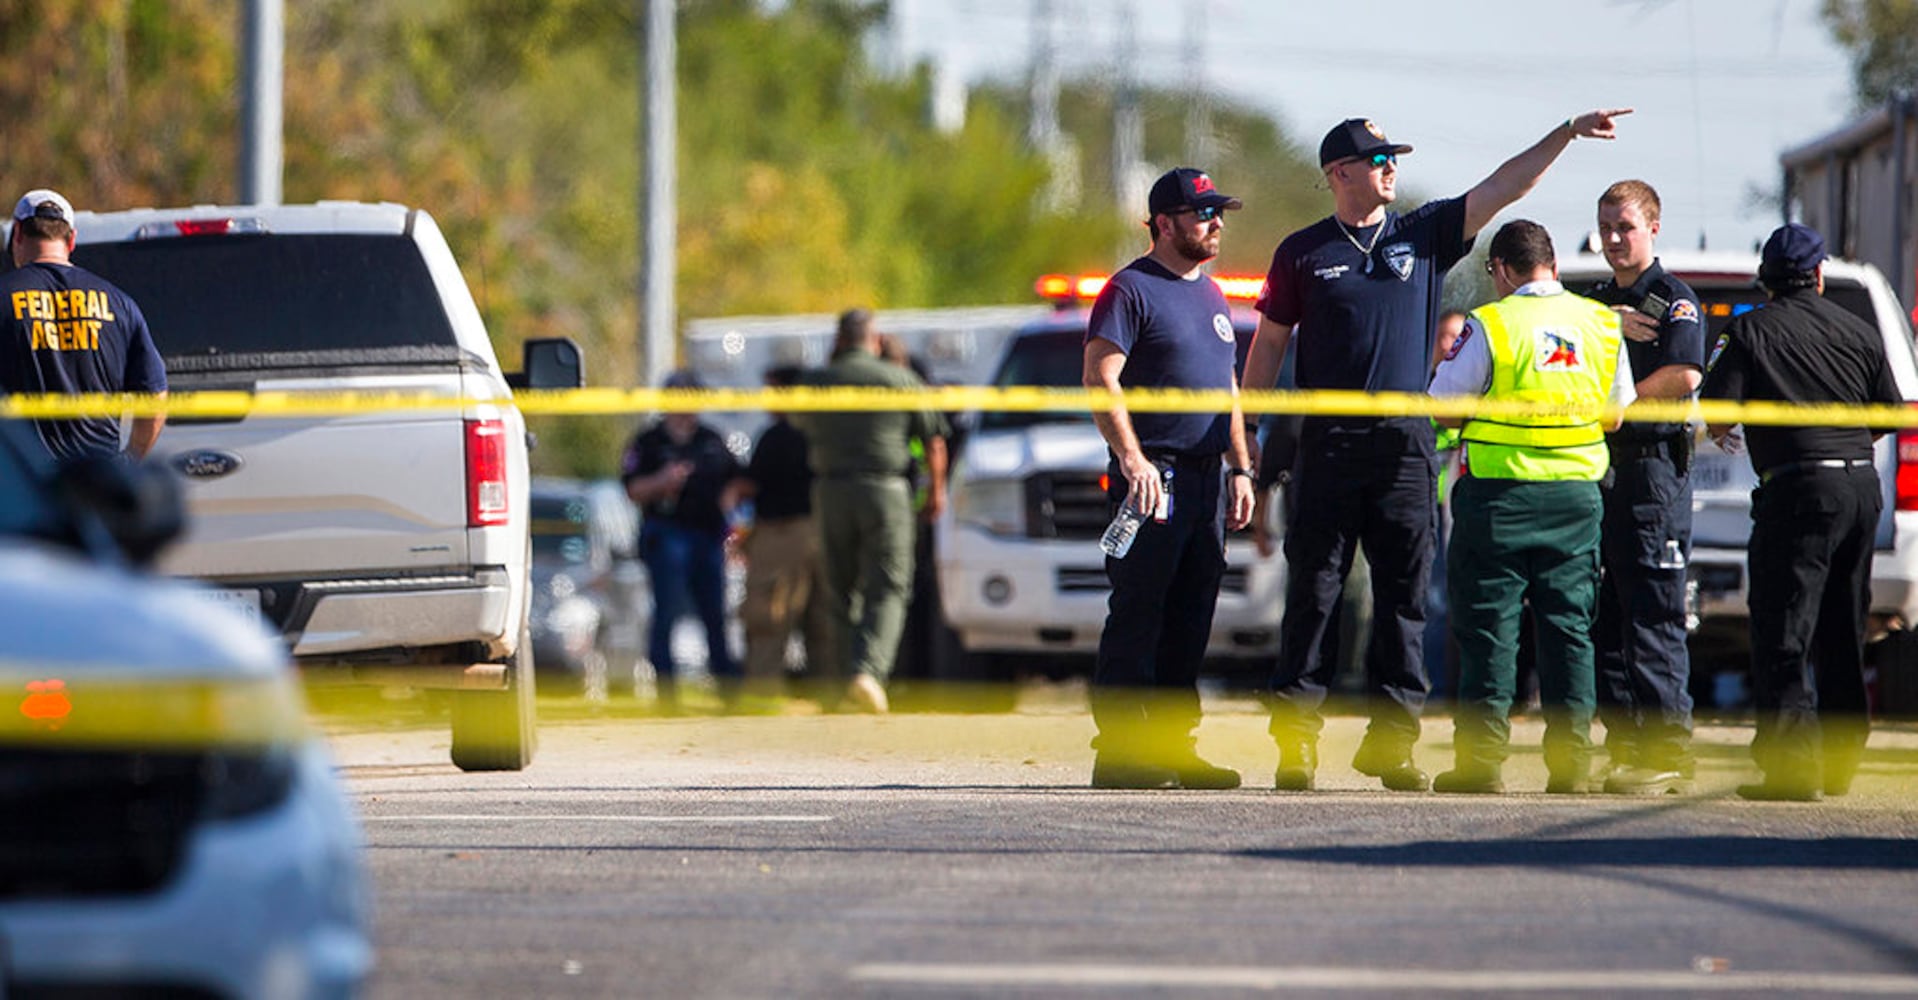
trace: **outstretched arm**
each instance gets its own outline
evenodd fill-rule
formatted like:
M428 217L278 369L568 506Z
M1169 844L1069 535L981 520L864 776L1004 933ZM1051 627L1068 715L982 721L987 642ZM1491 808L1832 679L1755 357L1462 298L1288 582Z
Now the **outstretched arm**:
M1530 147L1509 159L1465 195L1465 237L1469 239L1474 236L1501 211L1529 192L1573 138L1583 137L1609 140L1616 137L1615 118L1632 113L1633 108L1593 110L1570 118L1553 129Z

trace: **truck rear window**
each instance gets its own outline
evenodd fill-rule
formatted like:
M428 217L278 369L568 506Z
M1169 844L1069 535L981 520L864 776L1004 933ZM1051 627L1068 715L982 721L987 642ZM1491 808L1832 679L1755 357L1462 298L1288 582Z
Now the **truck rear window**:
M453 330L423 259L412 241L397 235L352 234L197 236L82 245L74 252L74 262L107 278L132 296L145 315L170 372L457 361L459 356Z

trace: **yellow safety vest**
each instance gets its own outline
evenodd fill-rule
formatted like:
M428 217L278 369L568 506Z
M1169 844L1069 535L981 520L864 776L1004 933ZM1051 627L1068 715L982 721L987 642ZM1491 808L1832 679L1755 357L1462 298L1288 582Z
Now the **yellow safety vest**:
M1617 366L1621 336L1619 320L1612 310L1575 294L1512 295L1472 312L1485 334L1492 359L1492 374L1486 399L1537 401L1563 407L1562 412L1469 419L1461 429L1470 474L1481 478L1538 481L1598 481L1605 474L1610 460L1598 414L1609 398Z

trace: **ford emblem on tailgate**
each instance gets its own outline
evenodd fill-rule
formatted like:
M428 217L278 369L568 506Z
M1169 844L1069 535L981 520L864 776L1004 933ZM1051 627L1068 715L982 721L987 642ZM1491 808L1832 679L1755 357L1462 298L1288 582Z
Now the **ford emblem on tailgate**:
M173 464L179 472L188 477L209 479L225 476L237 470L242 464L241 457L227 452L207 449L202 449L180 454L173 459Z

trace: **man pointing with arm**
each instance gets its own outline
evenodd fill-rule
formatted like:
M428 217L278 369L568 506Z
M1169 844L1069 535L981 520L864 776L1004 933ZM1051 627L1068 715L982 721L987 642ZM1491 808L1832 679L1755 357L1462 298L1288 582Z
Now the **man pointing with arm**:
M1314 786L1322 708L1334 665L1319 652L1357 547L1363 546L1372 570L1374 615L1366 662L1373 717L1353 767L1394 790L1424 790L1431 782L1411 759L1429 681L1423 670L1422 635L1436 525L1434 432L1429 418L1312 417L1306 421L1292 479L1299 494L1285 542L1289 571L1270 727L1281 754L1274 784L1281 790L1309 790ZM1631 109L1603 109L1568 118L1460 197L1433 201L1404 216L1386 209L1396 199L1397 159L1413 147L1391 142L1369 119L1349 119L1332 128L1320 145L1320 162L1334 198L1334 214L1287 237L1277 248L1258 307L1262 317L1245 366L1243 386L1271 389L1288 348L1298 339L1297 382L1300 388L1424 393L1429 380L1433 333L1441 307L1443 275L1469 252L1473 237L1500 211L1527 193L1575 137L1613 139L1616 119Z

